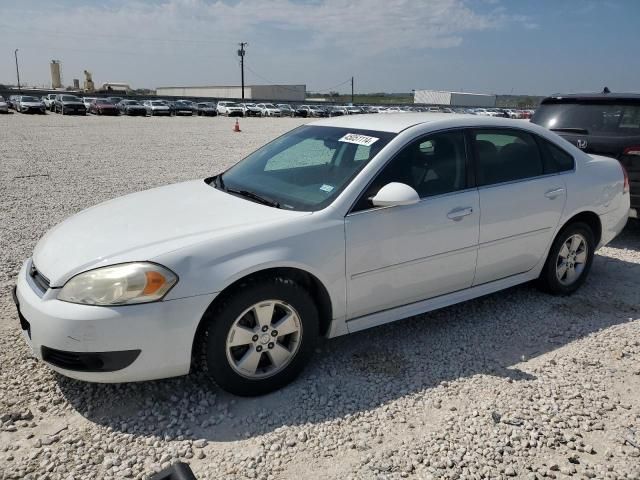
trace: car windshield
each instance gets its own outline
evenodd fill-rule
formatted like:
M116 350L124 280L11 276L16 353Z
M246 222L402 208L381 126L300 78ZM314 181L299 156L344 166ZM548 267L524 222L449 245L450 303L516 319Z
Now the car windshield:
M267 108L273 109L277 108L272 104L265 104L264 106Z
M22 98L21 96L21 101L26 102L40 102L40 99L30 96L23 96Z
M79 102L80 100L78 97L69 95L63 95L61 98L62 101L72 102L73 101Z
M126 101L125 104L130 105L140 105L137 101L133 100L128 100L130 101Z
M155 106L166 106L166 103L162 101L154 101L150 103Z
M112 103L105 99L96 99L95 102L97 104L106 105L104 104L109 105Z
M604 103L551 103L541 105L532 118L532 122L553 130L572 130L577 129L576 133L600 133L616 135L640 135L640 105L635 104L629 105L621 102L620 104Z
M396 135L386 132L318 126L302 126L282 136L258 150L215 179L214 185L218 188L247 197L260 197L281 208L305 211L313 211L321 209L330 204L364 166Z

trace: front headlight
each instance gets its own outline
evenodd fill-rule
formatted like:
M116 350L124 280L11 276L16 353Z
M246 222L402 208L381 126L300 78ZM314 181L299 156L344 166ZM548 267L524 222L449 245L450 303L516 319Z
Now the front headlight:
M176 275L168 269L157 264L145 262L136 262L104 267L78 274L67 282L63 287L58 296L59 300L80 304L109 306L114 305L126 305L152 302L159 300L176 284L178 279Z

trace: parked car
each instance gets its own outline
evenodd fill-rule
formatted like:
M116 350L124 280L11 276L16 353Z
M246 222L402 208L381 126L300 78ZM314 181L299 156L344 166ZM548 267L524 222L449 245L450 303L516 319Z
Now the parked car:
M342 116L346 114L344 108L335 106L328 106L326 109L327 113L329 117Z
M346 107L347 112L351 115L356 114L362 114L363 112L363 110L359 107L351 105Z
M403 108L395 106L393 106L385 109L383 113L408 113Z
M217 116L217 105L212 102L201 102L196 104L197 112L196 110L197 115L202 116Z
M260 108L256 105L252 103L240 103L239 105L242 107L243 111L243 116L248 117L254 117L261 116L262 112Z
M318 106L314 105L302 105L297 108L295 112L296 116L305 118L310 117L328 117L330 112Z
M117 105L118 109L122 115L133 116L147 116L147 108L136 100L126 99L121 101Z
M510 118L514 119L518 119L522 118L522 114L517 110L513 109L503 109L503 111L507 113L509 119Z
M162 116L160 115L170 116L172 113L172 109L166 101L160 100L147 100L142 103L146 111L146 115L151 116Z
M276 106L281 112L281 116L286 117L294 117L295 115L295 110L291 105L287 104L276 104Z
M7 101L8 107L9 108L15 110L16 110L17 100L18 102L19 96L20 95L10 95Z
M8 105L3 96L0 95L0 113L8 113L9 108Z
M83 97L82 99L84 104L88 111L91 104L97 97Z
M619 93L595 93L593 94L579 94L557 95L545 98L532 117L531 122L550 129L583 151L592 154L603 155L617 159L627 171L627 180L630 190L630 216L638 219L640 212L640 95Z
M87 110L81 98L74 95L66 94L57 94L54 101L54 112L59 113L63 115L68 114L75 114L86 115Z
M291 382L313 355L319 337L336 337L419 314L532 281L553 294L570 295L586 280L596 250L611 241L625 226L629 209L629 191L620 162L611 158L588 155L551 132L532 123L506 119L412 114L381 117L353 116L328 119L301 126L256 151L221 174L206 178L157 188L111 200L74 215L47 232L19 271L15 296L23 336L34 356L62 375L93 382L127 382L182 375L201 365L221 388L240 395L264 394Z
M263 103L255 105L261 111L260 115L263 117L280 117L281 113L279 109L274 105L270 103Z
M240 117L244 115L244 111L241 105L235 102L229 101L220 101L217 105L217 111L219 115L223 115L231 117Z
M54 102L56 95L55 93L51 93L53 94L48 94L42 97L42 99L48 111L53 111Z
M35 113L46 114L46 107L44 103L40 98L33 96L22 95L17 98L16 103L16 111L23 113Z
M197 108L192 102L185 100L178 100L173 103L173 113L176 115L180 115L191 116L197 113Z
M88 109L88 113L96 115L110 115L115 116L119 115L119 111L118 107L105 98L95 98L91 103Z

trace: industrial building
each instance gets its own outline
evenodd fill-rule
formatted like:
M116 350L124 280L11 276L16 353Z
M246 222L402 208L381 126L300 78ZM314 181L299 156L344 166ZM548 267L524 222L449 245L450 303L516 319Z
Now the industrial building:
M496 103L496 95L482 94L459 92L453 92L429 90L414 90L414 104L440 105L470 107L495 107Z
M244 98L248 100L265 100L284 101L301 102L305 100L306 90L306 85L245 85L244 90ZM242 98L242 91L241 86L194 86L190 87L158 87L155 95L165 97L204 97L221 99L238 99Z

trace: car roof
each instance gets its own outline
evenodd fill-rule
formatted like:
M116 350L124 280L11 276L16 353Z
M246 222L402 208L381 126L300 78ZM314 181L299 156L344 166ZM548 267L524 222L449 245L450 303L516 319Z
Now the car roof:
M466 127L504 127L519 128L525 130L537 130L531 123L520 120L492 117L487 117L463 114L453 115L446 113L392 113L383 115L343 116L324 119L309 123L309 125L357 129L398 133L415 125L431 123L435 126L440 123L445 124L447 128Z
M584 101L608 101L623 100L627 101L640 102L640 94L636 93L578 93L574 94L554 94L542 100L541 104L550 103L556 103L566 101L577 101L575 102Z

